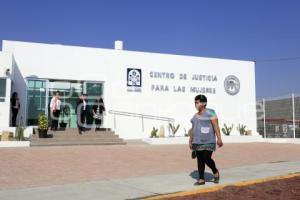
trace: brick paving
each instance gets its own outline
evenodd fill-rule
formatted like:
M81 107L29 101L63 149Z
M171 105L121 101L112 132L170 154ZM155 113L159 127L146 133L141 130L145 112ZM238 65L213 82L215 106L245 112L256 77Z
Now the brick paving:
M0 149L0 190L65 184L110 179L136 177L153 175L168 174L185 171L190 172L196 170L196 160L190 159L190 151L187 145L143 145L137 144L114 146L81 146L59 147L43 147L21 148L4 148ZM300 145L292 144L249 143L247 144L226 144L213 155L217 165L220 169L264 163L288 161L300 161Z

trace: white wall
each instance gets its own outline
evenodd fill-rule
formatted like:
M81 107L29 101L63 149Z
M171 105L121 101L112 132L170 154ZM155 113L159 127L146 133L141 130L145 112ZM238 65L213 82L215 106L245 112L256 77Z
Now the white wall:
M10 103L11 85L11 76L6 76L5 73L5 69L10 69L11 72L12 62L12 56L10 53L4 52L0 52L0 77L3 78L7 78L6 81L6 97L5 102L0 102L0 130L6 130L8 126L9 128L10 118Z
M90 80L105 81L104 98L107 110L115 110L175 118L175 124L180 123L181 127L178 134L180 135L184 134L184 128L190 128L190 119L196 111L194 107L194 97L198 94L189 92L181 93L151 91L151 84L164 84L170 86L185 86L189 91L190 86L202 87L200 86L213 87L216 89L216 94L207 94L208 100L208 107L215 109L219 118L221 127L225 123L232 123L236 126L240 123L245 125L254 132L256 132L256 124L255 69L254 62L220 59L184 56L126 51L121 51L102 49L45 44L7 41L3 41L3 51L13 52L16 65L23 77L34 76L41 78L50 78L80 80ZM137 118L132 118L121 116L116 116L117 128L116 133L125 138L139 138L148 137L153 126L165 125L167 134L167 127L166 123L158 122L151 120L145 120L145 131L141 132L141 120ZM142 69L142 93L127 92L126 77L126 72L127 68L138 68ZM240 92L234 96L229 95L225 92L224 85L224 79L229 75L234 75L238 77L240 81ZM217 75L218 82L207 82L191 80L190 78L193 74L212 75ZM171 72L175 73L176 79L154 79L149 76L151 71L158 72ZM113 128L113 116L108 114L106 117L104 126ZM188 76L188 80L178 80L178 75L185 72Z

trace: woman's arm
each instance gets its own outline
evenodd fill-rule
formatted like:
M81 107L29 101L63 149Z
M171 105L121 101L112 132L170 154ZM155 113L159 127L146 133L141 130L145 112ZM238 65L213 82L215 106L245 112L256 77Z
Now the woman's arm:
M191 150L192 148L192 142L193 138L192 133L192 129L188 132L189 136L189 146Z
M221 134L219 126L218 119L219 118L215 117L211 119L211 122L213 126L215 134L216 134L217 139L217 143L219 147L222 147L223 146L222 137L221 139Z

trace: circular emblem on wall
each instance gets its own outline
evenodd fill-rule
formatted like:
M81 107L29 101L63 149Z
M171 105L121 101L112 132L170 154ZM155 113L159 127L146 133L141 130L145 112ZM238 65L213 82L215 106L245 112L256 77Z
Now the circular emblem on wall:
M238 93L240 90L240 83L239 79L235 76L234 75L230 75L226 77L224 81L224 87L226 92L230 95L234 95L238 94Z

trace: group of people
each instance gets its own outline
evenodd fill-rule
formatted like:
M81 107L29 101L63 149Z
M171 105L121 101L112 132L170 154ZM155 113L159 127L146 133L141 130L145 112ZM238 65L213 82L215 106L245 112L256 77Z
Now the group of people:
M77 121L79 134L83 134L82 133L86 128L86 126L90 125L94 122L96 127L95 130L99 130L103 121L103 116L105 112L105 108L103 99L99 96L95 99L94 103L90 103L89 104L88 99L86 94L81 94L79 99L77 103L76 109L75 111L77 115Z
M98 96L93 103L88 103L87 95L82 93L79 98L77 102L75 112L77 116L77 120L78 128L80 135L85 130L87 126L92 127L90 126L94 123L96 127L96 130L99 130L103 122L103 116L105 113L105 109L104 102L102 97ZM58 122L60 115L62 107L63 109L62 103L60 99L59 92L55 92L50 102L48 107L48 111L50 115L51 121L51 130L58 130ZM17 92L14 92L11 97L10 102L12 114L11 121L11 125L16 128L17 125L17 118L20 108L20 101Z
M98 96L93 103L89 103L88 100L87 95L82 93L79 98L77 102L75 112L77 116L77 122L79 134L83 134L81 133L86 130L87 126L91 127L91 126L94 122L96 127L95 130L99 130L103 122L103 116L105 111L104 102L102 98ZM58 121L60 114L62 106L61 105L61 101L59 97L59 92L56 92L51 99L49 107L51 120L51 130L57 130L58 128Z

